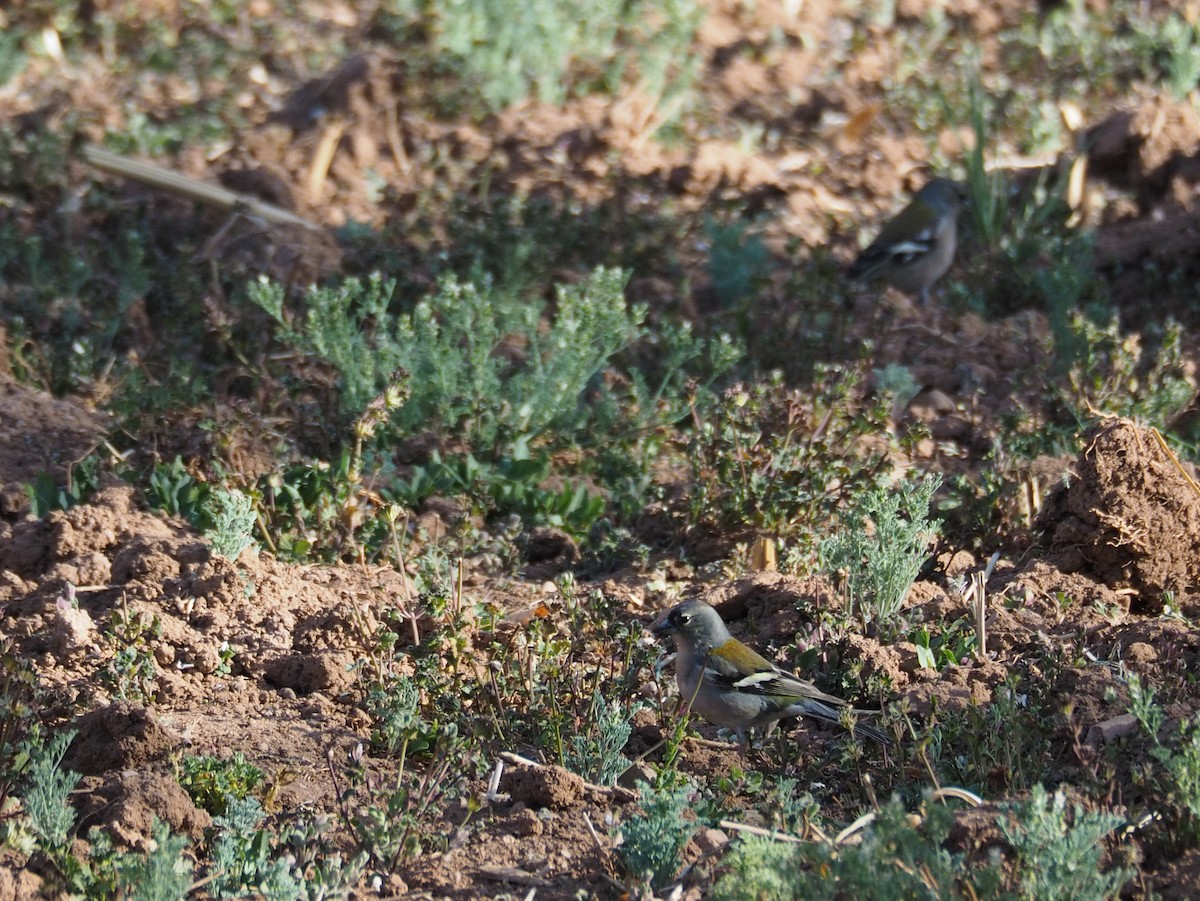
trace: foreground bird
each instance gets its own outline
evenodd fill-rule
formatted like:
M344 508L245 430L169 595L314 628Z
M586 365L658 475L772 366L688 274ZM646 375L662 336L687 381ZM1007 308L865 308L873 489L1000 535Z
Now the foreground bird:
M957 217L966 196L963 186L949 179L935 178L925 184L904 209L886 224L874 241L860 253L847 271L847 276L853 281L868 281L880 276L902 291L917 295L921 305L927 304L930 290L949 268L954 258L957 241Z
M717 611L702 601L690 600L676 606L664 614L651 628L656 636L672 635L677 648L676 679L682 697L694 710L712 723L735 730L740 743L745 747L747 729L763 726L771 728L776 721L788 717L805 716L841 723L837 708L846 706L846 702L820 691L812 684L782 670L731 635ZM887 735L874 727L857 724L855 732L884 743L888 742Z

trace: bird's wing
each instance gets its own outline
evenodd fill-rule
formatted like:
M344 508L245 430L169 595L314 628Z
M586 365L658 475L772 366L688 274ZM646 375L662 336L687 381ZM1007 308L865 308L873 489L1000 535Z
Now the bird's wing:
M710 653L707 662L707 678L719 687L744 693L777 698L791 698L818 701L837 706L845 706L845 701L822 692L809 681L801 679L778 668L755 652L753 672L744 672L751 667L738 668L717 655Z
M906 266L921 258L930 252L936 241L936 228L929 226L901 241L888 234L889 229L885 228L878 238L861 253L848 270L849 277L856 281L869 279L890 266Z

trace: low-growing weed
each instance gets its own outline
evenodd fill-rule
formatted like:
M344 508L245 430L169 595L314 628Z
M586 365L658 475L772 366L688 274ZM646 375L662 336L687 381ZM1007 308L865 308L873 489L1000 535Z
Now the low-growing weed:
M939 477L931 476L916 482L904 482L892 487L872 487L852 501L835 533L820 543L821 567L840 579L850 615L857 616L865 627L870 623L881 629L891 629L907 594L927 556L929 547L937 535L936 523L929 518L930 502L940 483Z
M532 457L525 442L519 442L514 456L502 458L493 463L478 460L472 453L460 459L444 460L436 451L428 463L414 467L410 479L393 486L387 494L409 507L418 508L431 495L467 496L480 505L483 513L501 515L516 513L526 525L546 525L561 528L582 538L605 510L604 497L590 493L584 484L565 484L557 490L543 486L553 471L549 456Z
M158 617L141 611L133 611L122 601L121 606L110 611L110 620L102 636L111 649L111 656L99 674L101 681L108 686L114 698L122 700L132 700L148 704L154 701L158 674L152 643L162 635L162 624Z
M878 481L885 469L883 454L862 449L862 436L887 434L887 411L883 405L861 401L857 396L858 377L852 370L821 368L810 389L787 389L779 379L728 388L719 404L706 416L696 410L694 429L687 451L692 473L690 516L693 525L714 524L727 528L752 527L779 537L794 537L834 514L849 497Z
M615 784L616 780L629 767L630 761L621 753L632 733L631 716L635 712L616 701L607 701L597 688L593 693L590 708L584 717L588 731L571 736L569 748L563 755L563 764L570 770L597 784L608 786Z
M232 561L236 560L244 550L254 544L253 532L256 524L256 516L252 498L241 491L218 488L212 494L211 501L212 513L212 526L205 534L213 552Z
M444 7L403 0L391 0L383 6L383 24L404 43L413 45L413 56L431 45L435 51L433 58L424 62L425 68L450 69L460 74L454 82L459 93L471 87L482 102L483 109L493 112L520 100L534 96L547 103L560 104L569 97L600 91L615 94L623 84L634 85L655 101L657 125L671 121L688 98L698 63L690 47L702 14L694 0L674 0L660 5L646 2L615 3L611 0L538 0L515 8L499 0L473 0ZM424 36L418 45L412 38L418 34Z
M245 759L241 752L236 751L228 758L187 755L177 764L177 780L197 805L215 816L224 815L230 803L247 798L263 784L265 776L262 770Z
M145 854L133 853L117 847L108 833L95 828L89 831L88 869L90 878L84 881L84 896L91 899L136 898L151 901L176 901L187 896L192 887L193 865L186 853L189 843L185 836L172 834L168 825L155 817Z
M684 816L696 791L690 784L652 786L643 782L639 784L640 812L625 819L619 826L620 841L618 852L633 883L659 889L670 882L678 872L682 863L680 854L700 824Z
M103 459L98 453L92 453L68 467L66 485L61 485L47 473L41 473L25 488L30 501L30 513L40 519L53 510L67 510L89 499L99 488Z
M793 843L765 837L743 839L726 859L730 870L718 881L712 896L719 901L781 901L792 898L837 899L848 897L1001 899L1013 896L1038 901L1063 898L1114 899L1132 873L1120 867L1101 872L1103 839L1124 821L1112 813L1087 813L1077 806L1068 818L1064 793L1049 795L1040 784L1034 786L1029 799L997 812L997 825L1016 858L1015 867L1003 867L995 852L989 861L974 860L947 847L955 815L944 803L927 797L914 818L896 798L878 809L853 843L826 839Z
M966 619L958 619L944 629L936 629L932 633L927 625L922 624L910 633L909 638L915 646L919 665L928 669L937 670L962 664L974 652L977 640L977 636Z
M858 835L862 841L839 843L829 840L788 843L768 838L745 838L726 859L731 869L715 885L713 896L718 901L782 901L793 898L819 899L864 898L1002 898L1001 871L996 866L972 866L963 855L947 850L946 845L954 814L942 804L927 800L921 807L919 819L911 817L897 798L878 808L872 821Z
M1115 316L1104 323L1097 323L1082 314L1074 313L1069 317L1068 326L1073 350L1068 377L1068 390L1063 399L1068 409L1078 422L1089 422L1102 413L1134 419L1148 426L1163 428L1196 397L1197 385L1183 351L1183 330L1173 319L1167 319L1158 335L1122 334Z
M766 280L770 256L760 237L754 234L747 234L743 226L737 222L725 224L710 220L704 225L709 247L708 271L719 306L723 309L731 309L754 301Z
M179 516L201 531L212 527L212 518L209 506L212 496L212 488L210 484L197 478L187 467L180 457L176 456L171 463L157 463L147 478L146 496L151 507L160 509L171 515Z
M1165 718L1153 688L1144 684L1137 674L1129 674L1125 680L1130 695L1129 710L1136 716L1143 731L1152 744L1150 753L1157 764L1145 777L1156 796L1165 797L1168 809L1177 825L1163 834L1174 836L1171 844L1188 848L1200 845L1200 717L1195 716L1181 722L1177 739L1171 744L1164 743L1161 734Z
M481 276L470 282L444 278L436 292L417 304L411 312L397 317L387 311L393 287L377 275L366 283L350 278L339 286L309 291L305 321L293 326L283 309L284 288L264 279L250 286L249 297L278 320L282 340L331 363L341 376L342 410L354 416L401 370L410 374L411 395L394 417L395 427L407 434L429 431L460 434L473 448L498 448L520 438L533 438L555 424L577 423L581 393L612 356L641 336L645 308L627 306L623 294L627 273L599 267L583 282L558 288L554 315L547 330L542 328L545 304L498 286Z
M921 390L921 385L917 382L909 368L900 364L891 363L880 369L873 370L872 375L878 392L890 400L889 408L893 421L899 421L905 409Z
M1053 757L1045 720L1054 714L1045 700L1019 688L1017 678L1012 678L995 689L990 703L965 705L955 709L934 709L925 731L918 734L915 749L923 758L931 777L940 784L957 785L980 791L995 787L998 781L1006 788L1024 789L1046 779L1050 773Z
M328 835L329 818L302 820L274 831L263 826L264 811L255 799L230 797L227 810L214 820L216 836L212 843L209 892L215 898L242 898L250 894L273 901L314 901L348 897L364 871L368 859L361 854L348 858L338 851Z
M4 639L0 644L0 815L7 811L14 788L23 775L30 761L27 743L36 740L41 728L35 713L35 706L38 696L38 678L36 670L15 652L11 639Z
M125 897L172 901L185 897L192 883L192 865L184 854L187 844L185 837L172 835L169 828L155 818L148 850L145 854L117 850L108 834L95 828L89 832L86 857L78 854L73 833L77 815L69 800L79 780L79 774L63 768L63 759L75 733L59 731L48 739L36 734L24 746L29 759L17 794L23 804L19 817L6 823L5 841L26 855L42 854L54 874L51 879L70 895L94 900Z
M1029 798L1011 805L1012 819L999 822L1001 833L1016 853L1021 897L1036 901L1053 901L1065 898L1102 900L1116 898L1133 872L1117 866L1105 872L1100 869L1104 850L1101 842L1125 820L1112 812L1086 812L1080 805L1075 805L1069 823L1066 811L1066 796L1061 788L1050 795L1040 783L1034 785Z
M349 754L343 768L336 765L331 752L329 766L334 785L340 819L360 851L385 872L391 872L399 862L415 857L423 848L446 847L450 830L443 818L443 806L460 794L459 782L466 777L458 758L462 751L461 743L453 726L442 730L425 773L420 775L409 770L402 758L391 775L369 762L361 745Z

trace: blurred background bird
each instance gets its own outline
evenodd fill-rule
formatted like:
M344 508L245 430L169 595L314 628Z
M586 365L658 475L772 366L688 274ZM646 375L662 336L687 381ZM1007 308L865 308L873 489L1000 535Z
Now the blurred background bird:
M862 251L848 269L847 274L851 281L862 282L883 278L902 291L916 295L922 305L928 302L930 290L949 268L954 258L957 242L957 216L966 198L966 191L960 183L944 178L934 178L923 186L906 207L885 225L874 241Z
M747 747L747 730L764 726L768 733L778 720L788 717L807 716L841 724L839 709L847 706L845 701L820 691L815 685L784 671L732 636L716 610L702 601L690 600L675 606L654 623L651 631L658 637L672 636L677 649L676 680L682 699L709 722L735 730L741 746ZM862 724L854 726L854 732L884 743L888 742L887 736L876 728Z

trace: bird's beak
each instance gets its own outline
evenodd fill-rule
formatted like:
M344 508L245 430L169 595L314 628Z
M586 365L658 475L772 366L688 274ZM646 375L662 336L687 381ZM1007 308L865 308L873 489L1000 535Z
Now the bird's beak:
M670 622L669 615L670 611L667 611L657 620L651 625L650 630L653 635L659 638L665 637L671 634L675 631L674 625Z

